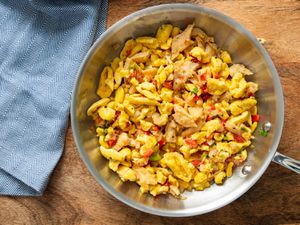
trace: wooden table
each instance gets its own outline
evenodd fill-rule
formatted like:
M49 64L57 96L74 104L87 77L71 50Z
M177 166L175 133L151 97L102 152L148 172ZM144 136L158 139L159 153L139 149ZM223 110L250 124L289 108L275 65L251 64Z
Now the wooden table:
M21 224L59 224L68 225L77 224L126 225L141 224L158 225L205 224L209 225L220 224L260 224L264 225L273 224L300 224L300 176L276 164L272 163L258 183L243 196L231 204L216 211L201 216L185 218L166 218L149 215L131 208L120 202L105 192L101 186L95 181L82 162L76 149L70 127L67 132L65 152L52 177L43 197L0 197L0 225ZM198 1L177 1L180 2L192 2L216 9L235 19L250 30L258 37L262 37L267 40L265 47L271 56L279 72L284 91L285 103L285 124L279 150L283 153L300 160L300 47L300 0L288 0L284 1L274 0L255 1L247 0L232 1L228 0L200 0ZM139 1L129 0L110 0L107 26L109 26L128 14L144 7L176 1L160 0L143 0Z

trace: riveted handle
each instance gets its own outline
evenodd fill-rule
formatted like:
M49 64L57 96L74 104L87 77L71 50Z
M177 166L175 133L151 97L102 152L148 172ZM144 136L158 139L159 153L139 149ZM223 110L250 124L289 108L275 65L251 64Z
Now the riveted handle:
M282 154L278 152L276 152L274 157L273 158L273 162L275 162L295 172L299 174L300 174L300 162L287 156Z

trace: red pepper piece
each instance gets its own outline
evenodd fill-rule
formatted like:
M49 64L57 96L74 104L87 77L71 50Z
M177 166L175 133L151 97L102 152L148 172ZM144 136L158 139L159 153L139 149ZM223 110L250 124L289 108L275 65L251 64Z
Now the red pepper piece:
M154 131L159 131L160 129L160 127L155 125L151 127L151 130Z
M241 136L237 134L234 134L234 140L239 143L241 143L245 142L245 139Z
M193 101L198 101L199 100L199 96L195 95L194 95L193 99L195 100Z
M114 120L117 120L121 113L121 111L116 111L115 117Z
M260 118L260 117L257 113L256 115L252 115L252 122L259 122Z
M111 139L107 141L107 143L110 148L114 146L116 144L117 140L117 138L116 137L112 137Z
M152 155L153 151L152 149L148 149L144 154L143 156L146 158L150 157Z
M163 83L163 86L167 88L172 89L173 87L173 81L167 81Z
M195 167L198 167L201 163L202 162L198 159L196 159L191 162Z
M166 143L164 139L165 138L161 138L158 142L160 150L162 148Z
M193 148L196 148L198 144L197 145L197 141L190 138L186 138L185 140L186 144L187 144Z

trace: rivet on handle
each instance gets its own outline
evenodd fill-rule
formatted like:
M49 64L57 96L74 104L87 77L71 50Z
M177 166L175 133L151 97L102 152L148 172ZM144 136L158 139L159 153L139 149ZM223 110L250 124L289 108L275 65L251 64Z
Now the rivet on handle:
M263 128L264 131L269 132L270 132L272 125L269 121L268 121L264 123L262 128Z
M253 167L249 165L245 165L245 167L244 165L241 171L243 175L249 175L251 172L252 168Z

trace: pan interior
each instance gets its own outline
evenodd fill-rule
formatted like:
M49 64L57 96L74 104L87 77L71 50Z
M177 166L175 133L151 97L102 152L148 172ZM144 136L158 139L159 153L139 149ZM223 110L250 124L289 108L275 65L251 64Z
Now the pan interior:
M268 55L252 35L233 20L210 9L184 4L172 4L153 7L140 11L122 20L109 29L94 45L88 54L81 68L73 95L72 110L72 126L76 142L83 159L94 176L103 187L120 200L138 209L155 214L167 216L186 216L200 214L213 210L229 203L244 193L257 181L269 164L276 149L281 134L283 114L283 105L281 89L277 73ZM231 53L234 63L243 63L256 74L247 78L259 83L259 91L256 96L259 102L258 109L262 119L255 133L254 150L249 151L249 156L246 164L252 167L251 173L246 176L241 173L241 166L235 169L232 177L221 186L214 185L210 188L201 191L185 192L186 200L180 200L168 195L155 198L149 195L139 193L137 184L121 182L117 175L108 168L107 162L98 152L99 145L95 132L89 129L93 124L86 114L87 108L98 99L96 92L100 70L119 54L120 50L116 46L122 46L128 38L146 35L153 35L159 26L164 23L170 23L183 28L192 22L215 38L216 44L223 49L227 50ZM273 125L268 137L262 137L257 133L264 121L270 121Z

